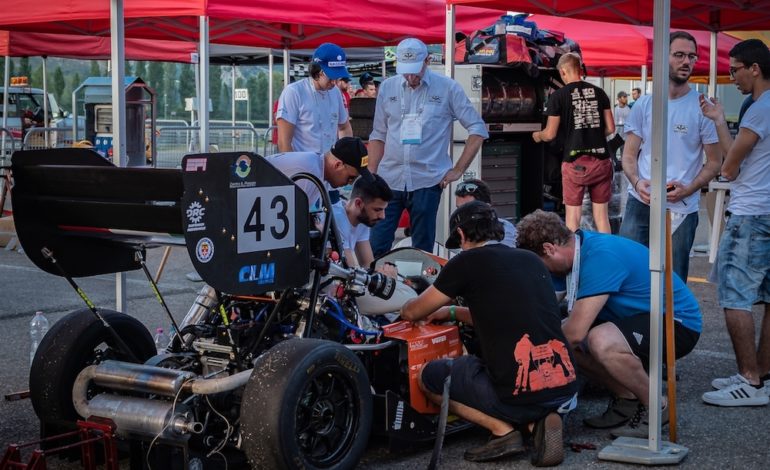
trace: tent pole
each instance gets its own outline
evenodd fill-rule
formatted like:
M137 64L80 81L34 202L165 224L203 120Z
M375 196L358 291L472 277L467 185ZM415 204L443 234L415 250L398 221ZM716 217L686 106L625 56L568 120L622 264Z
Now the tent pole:
M111 0L110 5L111 12L110 19L110 40L112 68L111 76L113 137L112 147L113 151L113 163L117 166L123 167L128 166L128 159L126 153L126 97L124 81L125 54L124 33L124 19L123 0ZM116 310L127 314L128 308L126 293L126 278L124 273L117 273L115 290L116 296Z
M289 60L290 60L288 48L283 48L283 65L284 81L284 85L283 83L284 88L288 86L290 82L289 79L289 65L290 67Z
M268 54L268 104L267 102L268 110L268 120L267 127L273 126L273 105L274 97L273 76L274 58L273 53L271 48Z
M648 74L647 65L642 65L641 70L641 85L640 83L641 94L643 95L647 94L647 84Z
M6 54L4 64L4 90L8 90L9 86L10 76L10 63L11 57ZM8 113L4 111L8 109L9 94L5 92L3 94L3 107L2 128L7 130L7 117ZM2 156L5 157L6 143L6 135L4 131L1 137L1 145L0 149L3 153Z
M234 128L236 124L236 112L235 89L236 85L235 82L236 78L235 67L234 61L231 65L231 124L233 128L231 135L232 137L232 151L236 151L236 132Z
M43 102L44 127L49 128L49 108L47 80L47 57L42 55L42 67L43 93L44 97ZM44 138L45 146L48 147L49 143L49 132L45 130Z
M208 108L209 104L209 18L206 16L199 16L199 25L200 33L199 37L200 43L199 49L200 53L199 59L200 79L200 88L198 112L200 148L201 153L209 153L209 112Z
M709 75L708 96L712 97L716 97L717 75L717 56L718 52L717 47L717 32L713 31L710 34Z

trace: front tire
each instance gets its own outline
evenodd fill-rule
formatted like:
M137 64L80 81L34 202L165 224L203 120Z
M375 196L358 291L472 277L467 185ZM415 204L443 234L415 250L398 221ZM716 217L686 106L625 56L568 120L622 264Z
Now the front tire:
M372 399L368 376L361 361L348 349L337 343L315 339L292 339L280 343L259 358L256 363L244 392L241 413L244 450L254 468L353 469L365 451L372 424Z

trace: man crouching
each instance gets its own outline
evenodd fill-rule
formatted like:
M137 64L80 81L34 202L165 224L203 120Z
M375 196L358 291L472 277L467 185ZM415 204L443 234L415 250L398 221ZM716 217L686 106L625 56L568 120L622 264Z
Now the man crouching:
M432 401L440 403L444 380L451 375L449 410L465 419L491 431L490 439L485 445L467 450L463 456L469 461L488 461L525 451L522 434L534 433L533 464L540 466L558 465L563 459L562 422L557 410L567 411L574 407L577 384L572 358L560 326L560 316L549 274L541 260L533 253L490 242L503 239L504 230L493 209L483 202L476 201L463 204L450 217L450 236L445 245L449 248L462 248L462 252L446 264L433 285L402 308L401 316L408 320L460 321L474 326L484 359L470 355L432 361L424 366L420 375L421 387ZM446 306L457 296L462 296L468 307Z
M550 272L558 276L567 276L567 297L569 316L563 324L563 331L573 348L580 372L606 386L615 395L603 415L586 418L583 423L592 428L616 428L610 433L615 437L647 438L648 434L649 377L646 371L649 365L651 280L649 270L649 250L645 246L623 237L579 230L573 233L556 214L537 210L523 218L517 225L519 247L536 253L541 258ZM675 356L681 358L693 349L700 335L702 320L698 302L675 272L673 277ZM668 415L664 403L663 424L667 423Z

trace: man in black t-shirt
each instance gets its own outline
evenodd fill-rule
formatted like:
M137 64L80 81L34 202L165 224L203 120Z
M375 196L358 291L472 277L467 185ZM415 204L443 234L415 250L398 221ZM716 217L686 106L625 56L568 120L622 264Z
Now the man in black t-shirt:
M548 119L545 130L533 132L534 142L548 142L554 140L558 134L564 144L562 171L562 180L566 225L574 231L580 228L584 192L588 190L592 203L592 211L597 230L604 233L611 233L608 212L608 203L611 198L611 189L614 171L606 137L616 132L610 101L604 90L580 79L581 59L576 53L566 53L559 59L557 67L565 86L551 94L548 99L547 108Z
M574 407L577 385L572 356L562 332L559 309L553 292L550 275L541 260L531 253L487 241L503 239L503 229L493 209L483 202L473 201L460 206L450 217L451 234L446 243L447 248L462 248L463 252L450 260L442 270L434 284L419 296L403 305L401 316L407 320L460 321L473 325L480 345L482 357L468 355L457 358L432 361L423 368L420 375L421 387L430 399L440 404L444 379L451 375L450 409L460 416L492 432L488 444L465 451L465 459L473 461L486 461L524 451L522 433L534 433L534 452L532 460L535 465L556 465L563 460L562 425L557 409L565 412ZM445 306L461 295L468 307Z

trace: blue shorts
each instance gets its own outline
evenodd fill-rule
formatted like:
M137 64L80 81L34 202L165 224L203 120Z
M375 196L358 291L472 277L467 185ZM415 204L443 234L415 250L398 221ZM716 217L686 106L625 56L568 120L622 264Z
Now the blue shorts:
M770 215L752 216L731 215L726 225L719 247L717 259L718 279L718 297L720 306L725 309L730 309L751 311L753 305L757 303L770 303Z
M443 359L431 361L422 369L422 380L425 387L434 394L441 395L443 391L443 381L451 373L450 399L482 412L487 415L520 426L540 420L551 412L556 411L572 397L568 396L548 404L534 404L530 403L517 405L502 402L495 391L491 380L483 363L480 358L470 355L466 355L453 359Z

